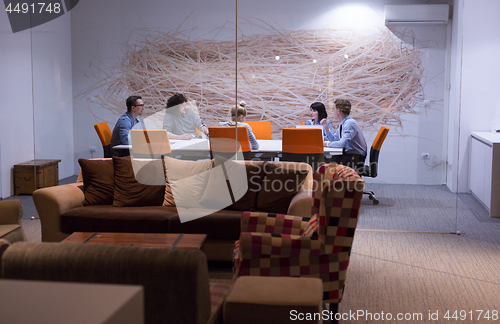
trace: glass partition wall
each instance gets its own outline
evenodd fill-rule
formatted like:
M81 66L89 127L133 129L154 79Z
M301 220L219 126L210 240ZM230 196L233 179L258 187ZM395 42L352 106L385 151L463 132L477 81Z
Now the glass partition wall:
M352 105L350 116L359 123L368 146L367 164L370 158L370 148L380 128L386 126L390 130L381 148L378 163L378 174L375 178L365 177L366 189L374 192L379 203L375 205L366 195L363 200L358 229L436 232L456 232L457 197L446 185L448 153L448 89L449 25L401 25L390 27L384 25L384 1L368 1L353 3L349 1L262 1L258 0L169 2L155 1L128 2L87 0L76 5L71 12L31 31L33 83L35 158L59 160L59 179L78 173L78 158L103 157L101 144L93 125L105 121L112 131L118 117L126 112L125 99L131 95L141 95L145 106L137 129L164 130L167 100L174 94L181 93L189 100L185 106L209 128L224 122L232 122L230 108L245 101L246 121L271 121L272 140L282 140L282 128L293 128L311 119L310 104L322 101L335 131L340 123L335 116L335 99L348 99ZM197 132L185 150L177 146L185 140L170 138L170 152L157 154L180 160L209 160L208 145L203 135ZM131 154L136 161L147 157L150 151L138 151ZM154 177L145 180L155 184L164 169L157 169ZM246 158L237 154L238 147L233 139L235 159ZM145 165L138 163L136 173ZM187 183L179 182L181 189Z
M38 25L30 29L31 36L33 119L35 171L36 188L40 188L57 185L59 180L74 174L73 116L72 74L71 53L71 27L70 16L60 2L55 1L51 6L57 3L58 17L49 22ZM42 9L47 11L49 6ZM33 4L37 6L43 4Z
M271 120L274 136L280 139L282 127L293 127L311 118L309 107L313 102L322 102L335 128L339 125L334 108L336 99L348 99L352 105L350 116L358 122L368 145L367 165L370 158L370 148L379 130L385 125L390 131L380 150L378 165L378 174L375 178L365 177L366 189L374 192L379 203L364 197L358 229L440 232L456 232L457 196L446 186L448 118L447 83L450 34L451 25L421 25L403 24L387 27L384 23L384 2L320 1L309 2L289 1L260 2L240 0L238 4L238 98L249 103L250 118Z

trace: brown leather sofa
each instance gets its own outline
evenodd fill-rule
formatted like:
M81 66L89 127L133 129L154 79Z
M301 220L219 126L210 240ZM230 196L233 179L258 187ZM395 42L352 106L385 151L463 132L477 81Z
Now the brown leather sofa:
M156 249L110 245L64 243L38 243L18 242L9 246L7 241L0 239L0 278L26 280L135 285L142 285L144 289L144 301L145 323L184 323L201 324L221 322L222 305L230 286L222 283L210 283L206 257L203 253L197 250L165 249Z
M181 223L178 214L178 210L185 207L148 206L130 207L116 207L112 205L98 205L84 206L85 195L81 173L78 182L71 184L39 189L32 194L41 221L42 241L47 242L59 242L74 232L128 232L151 233L195 233L208 235L203 247L208 260L223 261L231 261L234 242L239 239L240 229L241 210L221 210L207 216L187 222ZM312 199L311 192L313 181L313 173L311 168L308 164L295 162L277 162L266 162L283 169L290 170L309 170L305 180L291 200L285 214L305 217L310 217ZM263 161L245 161L245 164L262 165ZM269 210L260 210L255 211L269 212Z
M0 203L0 239L4 239L12 243L19 241L26 241L26 237L24 232L22 228L21 220L23 213L22 203L18 200L2 200Z

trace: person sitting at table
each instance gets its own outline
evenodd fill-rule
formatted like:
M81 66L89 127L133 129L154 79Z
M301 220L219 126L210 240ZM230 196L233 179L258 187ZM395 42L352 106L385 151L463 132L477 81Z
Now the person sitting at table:
M245 109L246 103L242 100L239 105L233 106L230 111L232 121L220 122L217 126L236 126L236 121L238 126L242 126L246 127L252 151L253 150L259 150L259 144L252 130L251 126L244 122L246 118L247 112L246 107Z
M143 114L144 106L143 101L141 96L129 96L126 101L127 112L121 116L119 118L113 130L111 138L110 144L112 148L118 145L130 145L129 133L133 126L137 124L140 121L139 116ZM128 154L128 150L123 150L120 155L116 150L113 150L113 156Z
M174 139L189 140L196 136L199 137L197 134L196 129L200 130L206 135L208 135L208 129L195 112L188 108L188 100L182 93L176 93L168 99L166 107L166 112L163 123L163 128L168 131L170 139Z
M322 125L321 123L324 119L327 124L327 126L330 131L326 130L326 127L323 126L323 137L324 141L333 141L333 134L332 130L334 129L333 124L331 120L327 119L327 114L326 109L323 103L319 102L314 102L310 107L311 119L305 120L305 125Z
M358 123L354 119L349 116L351 111L351 104L349 100L343 99L337 99L335 102L335 108L334 113L338 121L340 121L340 125L333 135L333 140L323 142L325 146L332 148L343 148L343 154L335 157L335 162L355 168L358 164L363 165L367 154L367 145L362 131ZM321 123L327 132L331 131L329 126L323 119Z

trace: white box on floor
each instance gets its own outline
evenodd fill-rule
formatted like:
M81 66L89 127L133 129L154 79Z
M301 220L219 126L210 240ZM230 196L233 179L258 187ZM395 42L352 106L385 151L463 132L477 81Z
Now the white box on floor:
M142 286L83 283L75 283L40 281L12 280L0 280L0 314L1 322L14 324L19 323L60 324L139 324L144 323L144 295Z

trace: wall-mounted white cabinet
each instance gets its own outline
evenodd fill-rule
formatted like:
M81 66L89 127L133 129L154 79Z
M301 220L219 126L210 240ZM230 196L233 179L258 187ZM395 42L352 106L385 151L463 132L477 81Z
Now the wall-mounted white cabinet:
M488 132L471 132L471 139L470 162L469 191L480 201L481 201L488 210L491 217L500 217L500 134Z

